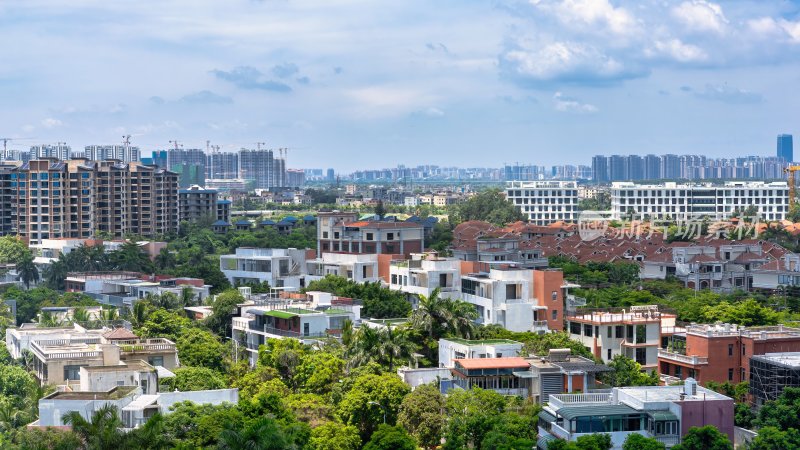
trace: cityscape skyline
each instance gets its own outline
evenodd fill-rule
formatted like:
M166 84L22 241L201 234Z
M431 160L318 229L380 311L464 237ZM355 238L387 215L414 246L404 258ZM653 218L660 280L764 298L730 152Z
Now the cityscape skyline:
M230 151L264 141L275 147L289 147L296 167L332 167L339 171L352 170L352 161L367 166L411 164L421 161L442 165L482 166L494 161L499 148L502 160L557 164L567 155L576 163L597 154L696 153L719 158L731 154L770 154L776 134L798 132L794 113L800 37L797 2L745 2L719 4L702 0L661 2L585 0L494 3L447 1L432 8L418 1L388 6L346 1L304 5L293 2L234 1L222 7L212 2L144 2L123 6L88 0L65 6L16 1L3 2L0 19L17 44L1 49L4 98L15 106L0 113L3 137L36 139L10 143L14 146L66 141L74 145L117 144L118 136L132 134L132 144L145 150L168 147L167 142L187 136L203 136L186 147L203 147L206 138ZM168 69L170 77L155 75Z

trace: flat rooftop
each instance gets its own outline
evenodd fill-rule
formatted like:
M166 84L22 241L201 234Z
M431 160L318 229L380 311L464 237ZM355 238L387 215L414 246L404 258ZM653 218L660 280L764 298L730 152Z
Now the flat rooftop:
M678 385L674 386L651 386L619 387L620 400L623 400L623 394L644 403L649 402L680 401L726 400L731 398L711 390L698 385L696 391L696 395L685 395L682 400L681 396L684 392L684 385Z
M713 337L741 336L757 340L784 339L800 339L800 329L796 328L787 327L783 325L756 327L741 327L734 324L694 324L686 327L686 333L700 336Z
M763 355L755 355L750 359L756 359L792 368L800 368L800 352L785 352L783 353L767 353Z
M89 372L114 372L123 370L138 371L142 372L147 371L155 371L156 369L149 364L141 360L130 360L117 365L101 366L87 366L81 367Z
M44 400L117 400L126 397L138 389L138 386L117 386L108 391L102 392L94 392L90 391L80 392L55 392L44 398Z
M474 340L470 340L458 338L445 338L442 340L450 341L458 344L471 346L474 345L493 345L512 344L522 345L522 343L515 341L507 339L494 339Z

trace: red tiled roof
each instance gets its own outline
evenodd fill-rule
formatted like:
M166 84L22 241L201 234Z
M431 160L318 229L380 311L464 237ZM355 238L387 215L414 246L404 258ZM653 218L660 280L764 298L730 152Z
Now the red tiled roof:
M134 334L130 331L124 328L120 327L108 332L103 335L107 340L123 340L138 339L138 336Z
M503 357L501 358L482 358L460 359L455 359L454 362L458 362L462 367L468 370L479 369L506 368L529 368L530 364L521 357Z

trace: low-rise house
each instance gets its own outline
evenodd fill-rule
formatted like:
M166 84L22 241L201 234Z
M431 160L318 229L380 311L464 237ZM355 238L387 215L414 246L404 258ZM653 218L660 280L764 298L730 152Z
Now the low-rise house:
M634 433L654 438L668 447L678 445L691 427L712 426L727 436L733 443L734 433L734 403L733 399L700 386L693 379L687 379L683 385L670 386L613 387L610 393L564 394L550 395L548 403L539 415L538 427L539 431L538 449L546 450L548 443L556 439L576 441L578 437L596 433L609 433L612 441L612 449L621 449L627 436Z
M475 387L494 391L503 395L528 396L528 390L522 378L518 373L530 371L530 363L521 357L503 357L499 358L454 359L451 371L454 385L466 390Z
M259 300L238 306L242 315L233 318L233 339L248 351L251 365L256 365L259 346L264 344L267 339L292 338L310 342L324 338L339 337L346 321L356 324L360 322L361 304L351 299L339 298L324 292L308 292L305 300L290 300L271 298L263 301Z
M55 392L39 400L39 419L29 427L64 427L63 416L71 412L77 412L87 420L91 420L92 413L104 406L111 405L119 410L124 429L133 429L143 425L150 418L157 413L164 415L170 414L172 405L186 401L201 404L221 405L227 403L235 405L238 401L238 389L209 390L185 392L168 392L144 395L138 386L126 386L122 385L103 391L71 392Z
M88 330L76 324L72 328L61 328L51 329L29 326L6 330L6 342L9 352L13 355L22 355L23 351L30 350L33 358L32 364L34 373L42 385L49 384L75 386L81 385L81 368L127 364L133 361L144 361L153 366L161 366L167 369L172 369L179 366L176 344L167 339L161 338L142 339L124 328Z
M108 391L118 386L138 386L144 395L153 395L159 391L159 370L155 367L142 360L131 360L115 364L99 366L82 366L79 370L79 386L70 386L73 391L93 392ZM167 374L171 372L161 366L162 374Z
M455 298L460 296L460 287L461 261L454 258L441 258L435 252L419 254L412 254L410 259L392 260L389 266L389 288L413 295L423 295L429 298L435 289L439 289L440 296L446 298Z
M657 305L644 305L642 306L633 306L628 309L593 311L579 311L567 316L567 331L572 339L579 341L596 357L607 363L620 354L636 361L646 370L654 370L658 368L658 352L662 342L662 328L675 328L676 314L660 312Z
M712 381L722 383L727 381L733 383L748 381L751 373L750 362L754 356L778 352L800 352L800 329L787 327L783 325L745 328L732 324L691 324L680 332L674 334L658 352L659 367L661 375L682 379L690 377L703 384Z
M101 303L121 308L125 307L130 308L137 301L151 295L162 295L168 292L180 297L184 290L189 290L195 302L200 303L210 295L210 285L206 285L202 279L158 275L150 276L136 272L115 271L111 272L73 272L68 274L65 280L65 291L70 292L79 292L91 297Z
M379 262L379 255L375 254L356 254L334 253L323 253L320 257L306 262L308 283L309 282L321 279L328 275L333 275L345 278L359 283L380 281Z
M292 249L274 249L239 247L233 255L220 255L220 269L233 285L242 284L258 284L266 282L273 287L299 288L304 286L306 270L306 260L307 254L306 250Z
M514 357L519 356L524 344L516 341L504 339L470 340L455 338L448 338L446 339L440 339L438 345L438 359L440 367L453 368L455 360L470 359Z
M559 270L535 270L506 265L492 267L488 272L462 273L460 295L463 300L476 306L479 324L498 324L512 331L547 332L551 330L562 331L564 322L564 290L563 273Z

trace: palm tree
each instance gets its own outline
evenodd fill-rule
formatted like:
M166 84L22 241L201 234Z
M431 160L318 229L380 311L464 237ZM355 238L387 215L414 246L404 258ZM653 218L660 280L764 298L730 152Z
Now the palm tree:
M347 364L349 368L357 367L368 363L377 360L378 350L380 343L380 338L377 330L368 326L361 326L354 334L350 345L345 349L345 355L348 359Z
M411 319L411 323L413 327L428 335L429 339L438 339L441 335L442 328L446 326L446 311L443 299L439 297L440 289L436 287L430 296L419 295L419 300L417 309L412 314Z
M294 449L296 447L288 442L284 434L276 422L272 417L264 416L251 423L250 425L243 429L237 429L227 428L220 433L218 448L222 450L279 450Z
M191 287L185 286L181 291L180 300L181 304L185 307L186 306L190 306L194 304L194 295Z
M379 331L378 336L378 353L383 361L387 361L389 373L393 371L395 361L400 360L406 362L410 361L412 356L417 347L410 341L406 328L394 328L388 326L384 329Z
M108 309L101 309L99 319L104 322L110 322L115 320L118 318L118 314L117 309L113 308Z
M52 328L61 326L62 322L54 315L49 311L44 311L40 313L38 322L40 326L48 328Z
M165 436L164 429L164 418L159 412L150 417L144 425L133 430L127 434L126 439L122 448L126 450L148 449L156 450L172 448Z
M78 435L87 450L104 449L110 449L122 446L125 440L124 434L121 430L122 424L115 406L108 404L101 407L92 414L91 420L87 421L78 411L72 411L66 414L62 418L63 423L71 426L74 433Z
M28 254L21 259L16 265L16 270L26 288L29 289L32 283L37 283L40 279L39 271L36 265L34 264L32 256Z
M170 269L174 267L177 263L175 256L165 247L160 250L159 254L155 256L154 262L155 266L160 270Z
M148 313L147 302L143 301L136 301L133 305L129 315L129 318L133 326L137 328L142 326L146 320Z
M86 309L82 307L78 307L74 309L72 316L72 322L77 323L83 324L87 324L91 321L91 317Z
M477 310L473 304L460 300L448 300L444 302L446 314L446 320L448 331L455 336L466 339L472 338L475 334L476 328L475 321L478 317Z

